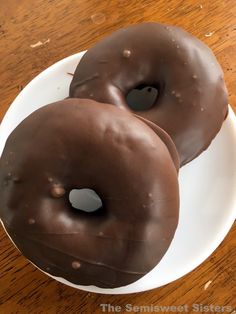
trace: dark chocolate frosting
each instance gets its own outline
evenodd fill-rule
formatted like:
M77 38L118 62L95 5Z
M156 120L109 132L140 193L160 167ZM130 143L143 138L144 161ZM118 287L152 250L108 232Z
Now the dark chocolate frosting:
M152 121L166 131L172 138L179 153L181 165L185 164L193 159L206 149L220 129L227 113L228 106L227 93L222 70L211 50L202 42L183 30L177 27L155 23L143 23L118 30L99 42L84 55L77 68L70 87L70 97L90 98L98 101L110 103L129 110L126 100L127 93L140 86L152 86L158 89L158 96L154 104L150 109L136 112L140 116Z
M178 153L175 145L170 137L165 131L155 124L149 120L137 115L134 115L150 127L159 137L165 144L168 149L171 156L174 164L178 173L180 166L180 162Z
M157 265L170 245L178 223L179 201L177 172L166 145L151 128L130 113L107 104L99 104L92 100L68 99L63 101L48 105L34 112L19 125L8 138L0 162L0 217L9 235L21 252L39 268L52 275L64 278L76 284L110 288L123 286L136 281ZM101 197L103 206L95 212L89 213L74 209L69 201L69 192L76 188L91 188Z

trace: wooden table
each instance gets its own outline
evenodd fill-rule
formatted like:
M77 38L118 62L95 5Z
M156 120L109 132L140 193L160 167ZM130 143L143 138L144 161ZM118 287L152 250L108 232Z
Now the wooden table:
M65 57L88 48L99 39L119 28L127 25L145 21L157 21L181 26L201 39L212 48L224 70L226 83L228 87L230 102L236 112L236 5L235 0L202 0L196 1L166 0L112 0L108 1L82 0L8 0L0 2L0 88L1 92L0 113L2 117L15 97L30 80L48 66ZM98 295L75 290L50 279L27 262L14 247L0 227L0 314L22 313L103 313L100 304L109 304L123 307L120 313L126 313L123 306L130 304L139 306L144 305L188 305L191 313L191 305L195 303L201 303L205 305L236 306L236 223L218 249L198 268L182 278L166 286L148 292L130 295L118 296Z

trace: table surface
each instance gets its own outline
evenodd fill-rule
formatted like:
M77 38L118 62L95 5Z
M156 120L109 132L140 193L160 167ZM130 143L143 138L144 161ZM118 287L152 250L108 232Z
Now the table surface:
M110 1L80 0L8 0L0 2L0 87L1 91L0 112L1 119L11 103L24 86L34 77L48 66L65 57L88 48L99 39L121 27L144 21L157 21L181 26L202 40L212 48L224 70L231 105L236 112L236 5L235 0L202 0L197 1L165 0L114 0ZM125 313L125 304L140 305L159 305L165 306L186 304L191 312L191 307L194 303L236 307L236 223L226 238L214 253L200 266L189 274L174 282L158 289L142 293L127 295L99 295L76 290L61 284L49 278L34 267L16 250L0 227L0 314L21 313L102 313L101 303L124 307L119 313Z

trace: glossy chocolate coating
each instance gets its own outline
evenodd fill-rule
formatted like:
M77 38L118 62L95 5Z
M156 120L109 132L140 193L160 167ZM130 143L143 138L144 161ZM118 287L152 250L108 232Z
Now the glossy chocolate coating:
M176 147L171 138L165 131L155 124L149 120L137 115L134 115L146 124L156 133L166 146L167 147L172 158L172 159L178 173L180 166L180 162L178 153Z
M129 110L125 97L131 90L140 86L152 86L158 89L158 96L153 106L149 110L140 111L136 113L160 126L172 137L179 153L181 165L185 164L196 157L207 148L220 129L227 113L228 106L227 93L222 70L211 50L202 42L180 28L156 23L145 23L128 27L117 31L99 42L83 56L76 70L70 88L70 97L91 98L98 101L110 103Z
M52 275L62 277L76 284L111 288L123 286L136 281L157 265L170 245L178 223L179 201L177 171L166 146L151 128L127 111L105 104L99 104L92 100L68 99L63 101L48 105L36 111L23 121L9 136L0 161L0 217L8 233L21 252L39 268ZM69 192L76 188L91 188L101 197L103 207L92 213L74 209L69 202Z

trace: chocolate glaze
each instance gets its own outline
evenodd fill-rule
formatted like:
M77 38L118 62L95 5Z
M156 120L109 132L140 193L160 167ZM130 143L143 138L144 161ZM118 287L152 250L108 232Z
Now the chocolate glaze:
M92 100L69 99L48 105L38 110L25 119L9 136L0 161L0 217L8 233L21 252L39 268L52 275L62 277L76 284L110 288L123 286L132 283L150 271L161 259L170 245L178 223L179 199L176 169L166 146L151 128L128 112L107 104L99 104ZM103 206L95 212L89 213L74 209L69 202L69 192L76 188L91 188L101 197Z
M185 164L193 159L206 149L220 129L223 121L226 117L228 106L227 93L222 70L211 50L202 42L183 30L177 27L155 23L145 23L128 27L117 31L99 42L84 55L77 68L70 87L70 97L90 98L103 102L107 102L129 110L125 97L133 89L139 86L152 86L158 89L158 97L152 108L137 112L140 116L152 121L161 127L172 137L180 156L181 165ZM100 60L107 60L106 64Z
M150 127L159 137L165 144L168 149L171 156L174 164L178 173L180 166L180 162L178 153L176 147L171 138L165 131L155 124L149 120L137 115L134 115Z

